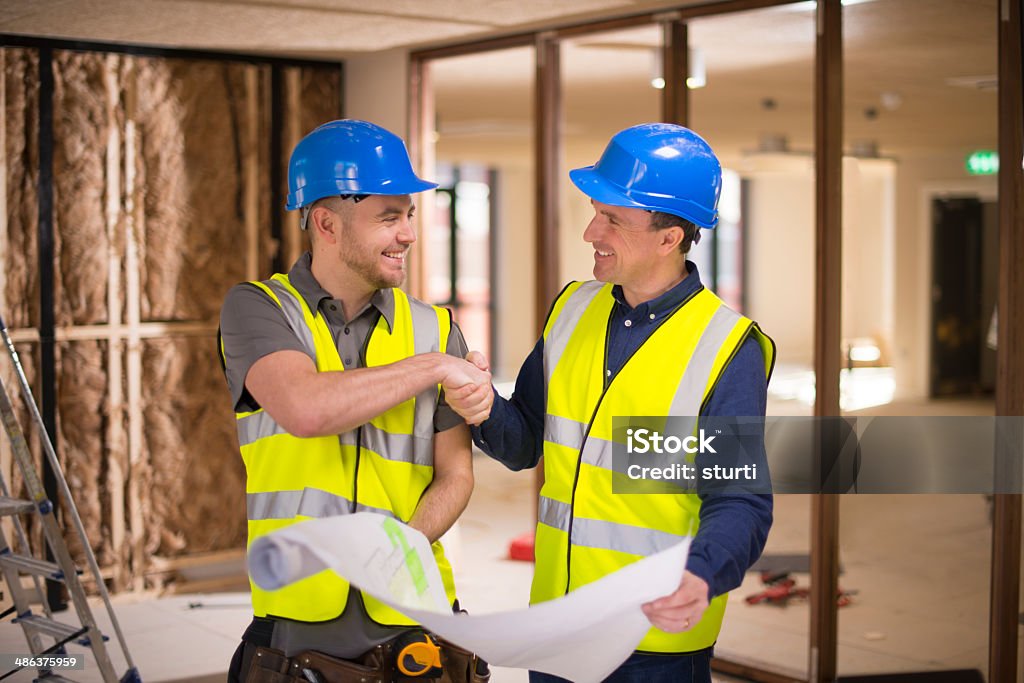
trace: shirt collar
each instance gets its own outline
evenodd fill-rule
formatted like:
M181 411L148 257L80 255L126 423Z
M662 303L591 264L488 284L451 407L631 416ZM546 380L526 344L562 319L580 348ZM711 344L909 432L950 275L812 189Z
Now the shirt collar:
M289 281L302 297L311 311L319 312L321 304L326 300L333 300L332 295L319 284L311 270L312 255L307 251L296 261L289 272ZM385 319L389 327L389 331L393 329L395 313L395 301L393 289L388 288L375 291L368 305L377 309ZM360 311L353 318L357 317L364 311Z
M635 308L647 307L645 312L659 317L673 310L699 290L702 286L698 269L694 262L687 260L685 264L688 276L664 293L653 299L642 303ZM621 285L615 285L612 290L612 294L618 304L627 312L633 310L626 300Z

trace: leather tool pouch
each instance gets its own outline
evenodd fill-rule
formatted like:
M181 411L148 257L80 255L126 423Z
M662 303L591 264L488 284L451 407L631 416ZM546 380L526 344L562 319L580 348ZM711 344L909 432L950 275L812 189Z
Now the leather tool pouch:
M486 683L490 680L491 674L487 663L476 655L450 642L435 636L436 640L440 646L443 664L443 674L440 683Z
M332 657L316 651L306 651L292 658L294 669L299 681L309 681L304 677L303 670L307 669L320 675L319 683L387 683L378 649L376 648L364 655L362 662L351 661Z
M290 675L290 660L283 655L280 651L265 647L259 647L254 655L244 683L293 683L296 679Z
M387 683L379 648L372 650L363 657L363 662L350 661L332 657L316 651L306 651L288 659L280 651L262 647L257 650L245 683L365 683Z
M343 660L315 651L306 651L288 659L280 651L264 647L258 648L244 683L366 683L413 683L419 679L404 676L394 668L390 642L371 649L357 661ZM489 683L490 672L486 662L472 653L449 642L435 637L441 648L443 671L438 683Z

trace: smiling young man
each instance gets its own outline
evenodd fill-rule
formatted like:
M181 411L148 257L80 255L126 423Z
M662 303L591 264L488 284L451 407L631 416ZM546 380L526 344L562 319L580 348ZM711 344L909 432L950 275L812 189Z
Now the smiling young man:
M304 519L369 511L399 519L422 532L432 543L450 601L456 602L452 572L438 540L466 507L473 484L468 423L477 423L487 416L492 398L489 374L463 359L467 347L448 311L414 300L399 289L407 274L407 255L416 238L412 195L437 186L415 176L403 142L387 130L365 121L341 120L322 125L299 142L290 160L288 209L301 211L301 225L310 237L310 248L286 274L235 286L228 294L221 315L221 347L247 478L248 541ZM416 627L409 619L354 589L332 571L326 570L275 592L252 587L254 617L232 662L228 681L277 681L301 665L317 680L389 679L396 665L388 647ZM467 673L466 654L445 649L439 657ZM461 390L457 400L445 400L445 391Z
M594 248L594 281L568 284L552 305L543 335L521 368L512 400L496 399L489 418L473 430L475 442L486 452L514 470L535 466L543 454L546 480L540 494L535 547L536 562L531 602L551 600L678 542L696 527L684 577L677 591L643 606L652 627L633 655L606 680L615 683L709 683L712 650L722 622L727 592L741 583L745 571L759 557L772 521L771 495L679 494L616 494L611 490L610 455L613 416L763 416L775 345L753 322L731 310L702 285L696 266L685 258L701 229L716 226L722 167L706 142L690 130L670 124L644 124L615 134L597 164L570 172L571 181L591 199L595 214L582 237ZM531 683L562 681L550 675L531 671ZM471 358L484 367L487 363L475 353Z

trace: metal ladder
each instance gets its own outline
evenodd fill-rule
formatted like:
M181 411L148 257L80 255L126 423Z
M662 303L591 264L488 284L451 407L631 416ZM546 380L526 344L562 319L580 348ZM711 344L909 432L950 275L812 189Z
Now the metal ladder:
M7 389L0 376L0 415L11 444L12 452L31 500L13 499L7 483L0 475L0 515L11 518L20 553L14 552L0 527L0 569L14 604L0 618L15 614L13 621L23 628L31 655L38 657L59 657L67 655L66 645L74 642L91 649L104 683L141 683L141 679L132 661L81 520L27 381L25 373L1 316L0 335L19 380L23 402L39 432L40 441L59 488L64 508L64 517L73 523L69 533L77 534L93 578L102 598L128 667L127 673L120 677L115 673L105 642L91 611L76 567L67 546L52 503L47 497ZM55 620L44 594L41 579L60 581L65 584L80 625L71 625ZM21 514L38 515L46 542L56 562L46 562L29 554L28 538L20 519ZM38 674L36 681L74 683L74 679L65 677L65 670L45 666L36 667ZM32 575L36 596L22 585L21 574ZM17 667L5 673L0 670L0 681L25 667ZM42 604L43 614L33 613L31 606L33 602ZM45 643L44 638L54 640L52 645Z

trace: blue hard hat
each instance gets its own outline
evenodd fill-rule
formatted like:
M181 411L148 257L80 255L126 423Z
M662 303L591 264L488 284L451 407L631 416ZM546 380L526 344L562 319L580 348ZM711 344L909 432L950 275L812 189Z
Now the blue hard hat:
M675 124L651 123L629 127L613 136L597 164L569 171L571 180L585 194L595 200L607 204L663 212L679 216L703 228L713 228L718 222L717 208L722 182L721 164L705 140L689 129Z
M343 119L323 124L304 137L293 150L289 164L287 210L299 209L327 196L346 195L407 195L435 188L437 184L421 179L414 173L408 153L402 140L390 131L369 122L352 119Z

